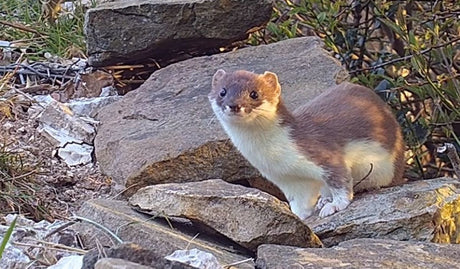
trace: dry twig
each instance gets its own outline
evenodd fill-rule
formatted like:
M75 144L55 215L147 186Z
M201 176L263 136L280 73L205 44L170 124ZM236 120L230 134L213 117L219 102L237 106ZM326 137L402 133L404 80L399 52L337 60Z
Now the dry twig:
M44 245L33 244L18 242L12 242L13 245L27 247L40 248L48 250L63 251L81 254L83 254L83 255L87 253L87 251L81 249L70 247L65 245L47 242L45 241L37 240L36 239L37 243L44 244Z
M254 262L254 259L253 258L249 258L244 260L243 260L229 264L223 266L224 269L227 269L233 266L234 266L245 263L250 262Z
M119 238L119 237L106 227L92 220L82 217L74 215L72 218L79 221L83 221L91 224L102 230L108 234L113 238L119 243L123 243L123 240Z
M442 153L440 154L446 153L452 165L452 167L455 173L460 180L460 158L455 147L452 143L444 143L444 146L440 147L437 148L437 153Z

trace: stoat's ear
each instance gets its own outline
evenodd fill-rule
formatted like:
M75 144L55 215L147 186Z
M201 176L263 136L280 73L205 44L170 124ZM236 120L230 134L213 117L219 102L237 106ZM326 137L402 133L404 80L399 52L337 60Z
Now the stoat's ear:
M281 88L279 82L278 83L278 78L276 74L272 72L266 71L265 71L263 75L261 75L264 81L270 86L271 86L275 93L279 95L280 93Z
M224 77L226 73L223 69L220 69L216 71L216 72L213 76L212 83L212 87L214 88L220 80Z

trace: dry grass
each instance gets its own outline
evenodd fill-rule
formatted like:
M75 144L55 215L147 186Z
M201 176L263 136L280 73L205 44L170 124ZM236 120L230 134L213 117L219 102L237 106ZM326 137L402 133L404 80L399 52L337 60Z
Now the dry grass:
M47 219L49 220L53 219L49 211L43 201L35 196L38 186L34 176L36 175L37 170L32 167L24 165L22 157L20 153L11 151L7 149L8 145L0 143L0 214L5 215L11 213L19 213L35 220Z

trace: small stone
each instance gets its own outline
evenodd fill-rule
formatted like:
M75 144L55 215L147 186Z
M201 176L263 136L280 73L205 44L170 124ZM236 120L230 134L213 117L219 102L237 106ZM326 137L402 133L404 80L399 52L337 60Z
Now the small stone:
M83 262L83 256L81 255L75 255L71 256L67 256L62 258L55 264L48 267L47 269L81 269Z
M63 160L67 165L71 166L84 165L92 163L92 158L93 146L88 145L84 144L80 144L68 143L64 147L57 149L57 156Z
M100 97L117 96L118 94L117 89L115 87L111 86L106 86L108 87L103 87L101 90L101 92Z
M121 99L121 96L109 96L105 97L82 98L69 101L68 105L72 112L77 115L82 116L94 117L101 108L105 106L115 102Z
M215 256L210 253L196 249L192 249L188 250L176 250L171 254L165 257L168 260L178 262L189 265L194 268L200 269L209 268L216 269L223 268L218 261Z
M40 124L38 129L54 146L61 146L71 142L84 142L91 145L95 134L95 128L78 117L73 114L65 104L55 101L51 101L45 108L38 119Z

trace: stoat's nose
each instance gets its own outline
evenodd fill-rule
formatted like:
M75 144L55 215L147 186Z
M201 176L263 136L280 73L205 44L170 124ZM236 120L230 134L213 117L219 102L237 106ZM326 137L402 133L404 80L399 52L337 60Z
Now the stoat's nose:
M226 106L228 107L230 111L235 113L240 112L241 108L241 106L239 105L230 105Z

